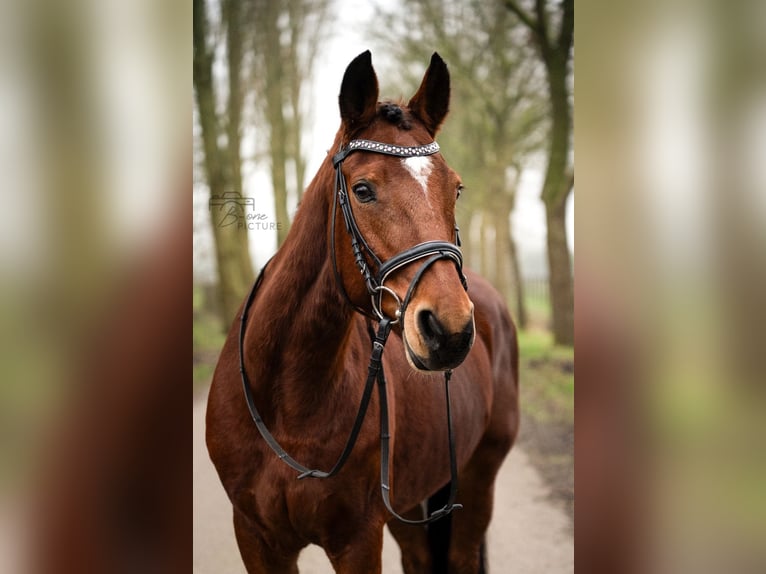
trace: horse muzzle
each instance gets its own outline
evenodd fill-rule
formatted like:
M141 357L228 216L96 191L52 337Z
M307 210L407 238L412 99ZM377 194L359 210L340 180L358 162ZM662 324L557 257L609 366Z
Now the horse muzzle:
M470 319L458 329L451 329L430 309L425 308L417 311L414 322L417 333L411 345L405 332L404 339L407 357L412 366L419 370L432 371L441 371L455 368L463 362L471 349L475 336L473 312L471 312Z

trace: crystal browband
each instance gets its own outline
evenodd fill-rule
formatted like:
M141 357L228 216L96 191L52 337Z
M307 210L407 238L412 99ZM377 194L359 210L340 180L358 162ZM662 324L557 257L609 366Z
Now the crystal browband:
M357 139L350 142L347 147L349 149L362 149L374 151L381 153L388 153L392 155L407 156L415 156L430 155L439 151L440 147L438 143L434 142L425 145L417 146L399 146L363 139Z

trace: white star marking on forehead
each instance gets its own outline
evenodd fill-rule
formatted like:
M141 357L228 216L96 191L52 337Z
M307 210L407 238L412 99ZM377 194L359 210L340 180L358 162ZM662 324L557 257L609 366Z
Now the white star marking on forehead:
M432 161L430 157L426 156L416 156L403 159L402 162L409 173L420 185L425 196L426 193L428 179L432 170Z

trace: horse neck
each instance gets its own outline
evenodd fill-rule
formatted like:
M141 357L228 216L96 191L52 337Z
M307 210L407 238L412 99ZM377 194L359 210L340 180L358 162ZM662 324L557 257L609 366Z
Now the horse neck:
M288 237L266 270L262 287L249 314L245 346L247 368L256 375L251 377L256 395L265 401L281 400L287 403L312 404L322 396L325 400L332 395L328 391L340 384L343 371L343 359L349 339L353 312L340 295L335 279L328 247L328 220L333 189L333 173L331 164L326 161L304 195Z

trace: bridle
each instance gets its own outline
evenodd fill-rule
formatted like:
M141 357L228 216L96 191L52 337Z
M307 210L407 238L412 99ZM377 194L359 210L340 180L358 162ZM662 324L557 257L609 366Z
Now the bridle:
M467 290L467 282L462 270L463 261L459 246L459 228L455 225L455 244L444 241L427 241L407 249L382 262L370 247L356 224L342 170L343 161L350 154L359 151L370 152L405 158L432 155L441 149L436 142L418 146L400 146L363 139L354 139L332 157L335 174L331 231L331 256L336 283L344 297L354 309L367 317L372 347L367 378L357 415L346 443L338 459L329 471L311 469L294 460L279 444L268 429L256 407L244 363L244 337L248 312L263 279L267 264L263 268L253 286L242 311L239 338L240 374L249 411L262 437L283 462L299 472L298 478L330 478L339 472L352 452L366 414L373 388L377 381L380 404L381 493L385 506L391 514L404 523L416 525L428 524L463 506L454 502L457 494L457 466L451 419L449 386L452 370L445 371L444 378L451 480L449 499L445 505L423 520L410 520L402 517L393 509L390 499L390 443L387 391L382 361L382 354L392 326L401 321L417 286L426 270L438 260L448 259L454 262L463 287ZM351 301L343 285L337 267L335 244L335 226L337 205L340 205L355 260L371 298L373 315ZM414 275L403 300L385 283L388 278L407 265L425 259ZM382 310L382 300L384 292L393 297L397 304L394 317L387 317ZM368 263L368 256L378 270L374 274ZM377 333L373 329L370 319L378 322Z
M384 293L391 295L397 303L397 310L391 324L396 324L402 317L420 277L418 274L411 283L404 300L400 300L395 291L385 285L385 281L396 271L417 260L431 257L430 263L421 268L419 274L437 260L447 258L454 261L464 289L468 288L462 269L463 261L460 249L459 228L455 225L456 244L443 241L427 241L405 250L383 262L370 247L358 227L352 210L345 178L342 173L342 163L352 152L365 151L400 157L421 157L436 154L440 149L438 143L434 142L418 146L400 146L363 139L355 139L333 156L332 160L335 171L335 192L333 196L331 255L336 282L345 298L358 312L369 317L366 311L351 301L340 278L337 268L335 244L335 221L337 210L337 204L340 204L347 232L350 236L352 249L356 263L362 275L368 292L371 297L374 319L382 320L384 316L382 309L382 298ZM374 276L366 260L365 253L371 258L378 270Z

